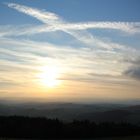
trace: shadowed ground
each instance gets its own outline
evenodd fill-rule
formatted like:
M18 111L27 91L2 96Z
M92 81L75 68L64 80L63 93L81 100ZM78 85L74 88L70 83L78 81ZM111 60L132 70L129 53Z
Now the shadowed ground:
M140 136L131 136L129 137L120 137L116 138L112 137L108 138L98 138L88 139L84 139L87 140L140 140ZM0 138L0 140L20 140L18 139L10 139L4 138ZM22 140L33 140L31 139L19 139ZM67 139L70 140L77 140L77 139ZM78 140L81 140L79 138ZM48 138L47 140L49 140ZM55 140L54 138L53 140ZM67 140L66 138L65 140ZM37 139L36 138L36 140L37 140ZM39 140L39 139L38 138L38 140ZM51 139L50 138L50 140L51 140Z

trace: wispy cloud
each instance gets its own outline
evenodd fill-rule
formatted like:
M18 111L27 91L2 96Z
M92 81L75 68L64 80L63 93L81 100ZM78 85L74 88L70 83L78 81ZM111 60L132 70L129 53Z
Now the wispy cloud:
M102 75L121 76L125 66L127 65L121 64L120 65L121 62L127 55L121 53L114 54L116 53L112 51L94 50L90 50L90 48L76 48L68 46L60 46L52 44L45 42L45 43L33 41L25 40L15 40L11 39L7 40L6 37L1 44L3 46L0 50L1 54L6 54L7 57L0 61L1 65L2 66L0 70L2 70L2 68L6 68L0 73L4 73L0 76L5 76L4 72L5 73L10 70L11 72L12 68L14 72L15 68L17 73L19 69L20 74L22 75L26 74L25 71L26 71L30 72L34 74L40 71L39 70L38 68L51 63L55 63L59 65L59 67L63 67L64 72L63 70L62 74L67 75L67 73L73 73L78 76L79 74L82 80L83 78L81 77L86 77L86 79L91 79L91 77L88 73L93 73L96 75ZM10 56L13 58L16 57L15 61L9 60L6 58ZM11 47L7 48L4 47L6 45L10 46L7 44L9 44L15 47L15 49ZM18 62L20 60L24 60L24 63ZM72 77L71 78L71 79L76 78ZM10 78L10 75L7 77ZM35 73L33 73L34 69ZM83 81L87 81L89 80L85 80ZM40 48L41 45L41 50Z
M125 61L131 65L124 71L124 75L125 75L129 77L133 78L137 80L140 80L140 56L136 57L134 57L130 59L129 59Z
M38 9L32 8L25 6L17 4L11 3L6 4L11 8L12 8L31 16L34 17L39 20L46 24L46 25L39 26L25 29L23 29L19 32L17 32L17 35L32 34L34 34L44 32L48 32L57 31L59 30L69 34L70 35L74 37L78 40L91 47L93 47L97 46L101 48L108 49L117 49L128 50L128 47L115 43L108 41L108 42L98 38L94 36L85 29L93 28L110 29L115 29L131 33L135 33L140 31L140 24L139 22L133 23L134 22L128 23L130 22L94 22L76 23L69 23L64 20L56 14L49 12L43 11Z
M134 67L136 66L132 67L131 67L123 73L128 76L129 76L138 80L140 80L140 67L138 66Z
M14 26L10 25L0 26L0 54L1 52L0 61L1 66L0 69L1 73L0 75L0 79L4 81L4 85L11 83L20 84L26 85L30 83L35 83L37 79L36 74L40 72L39 68L52 63L56 64L60 67L64 68L61 74L60 80L69 81L78 81L87 83L94 82L102 83L125 84L129 83L132 80L125 76L131 74L130 70L124 73L124 71L131 65L123 60L131 58L137 58L139 53L139 49L123 44L114 42L110 39L111 40L105 40L96 36L86 29L100 29L117 30L132 34L140 32L140 22L89 22L71 23L65 20L56 14L47 11L29 7L22 5L11 3L7 3L8 7L12 8L20 12L24 13L33 17L42 22L42 25L30 25ZM57 31L61 31L75 38L77 42L82 44L82 47L76 47L75 48L76 44L63 45L59 45L54 43L50 43L46 38L46 42L35 41L25 35L33 35L45 32L53 32ZM15 38L20 36L24 36L21 38ZM133 76L136 72L136 69L133 73ZM5 79L5 74L7 76Z
M42 22L46 22L46 20L51 20L49 21L53 20L54 21L59 19L60 18L56 16L58 15L48 12L41 10L43 11L34 8L34 9L29 7L13 3L4 3L6 4L10 7L15 9L19 11L32 16L38 19L39 20L44 21Z
M123 31L131 33L135 33L140 32L140 22L104 22L106 21L100 22L95 22L73 23L69 23L65 21L59 16L56 14L49 12L33 8L30 8L30 7L17 4L13 3L8 3L7 5L11 8L15 9L19 11L36 18L41 21L47 24L51 24L52 22L52 26L47 27L47 31L65 30L81 30L98 28L105 29L114 29ZM44 30L39 29L42 31Z

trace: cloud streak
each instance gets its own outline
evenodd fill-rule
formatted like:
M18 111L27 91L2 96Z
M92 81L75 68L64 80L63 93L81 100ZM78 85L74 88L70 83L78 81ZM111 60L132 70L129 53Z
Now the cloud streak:
M140 80L140 67L132 67L130 68L124 72L124 74L138 80Z
M135 58L133 56L133 59L131 59L127 60L128 64L129 62L131 66L130 66L124 71L124 75L128 76L129 77L133 78L137 80L140 80L140 56Z
M22 12L29 15L34 17L38 19L39 20L44 21L42 22L46 22L46 20L51 20L49 21L53 20L54 21L59 19L59 17L56 17L58 16L54 14L49 12L43 11L44 10L41 11L37 9L35 9L25 6L13 3L6 3L4 4L8 5L8 7L18 10L20 12Z
M24 29L17 33L17 35L32 34L40 33L43 32L47 32L62 31L72 36L78 40L86 45L90 46L92 48L96 46L100 47L98 48L108 49L106 50L119 49L125 51L132 50L130 51L134 51L134 49L131 49L125 46L115 43L109 41L107 42L94 36L86 30L91 28L94 29L114 29L123 31L131 33L135 33L140 31L140 24L139 22L133 23L135 22L128 23L130 22L94 22L76 23L69 23L64 20L56 14L54 13L43 11L38 9L32 8L25 6L13 3L7 3L8 7L12 8L18 11L26 14L36 18L46 24L41 26L31 28L26 30L27 29Z
M26 14L36 18L37 19L47 24L47 23L49 24L54 23L58 25L54 25L47 27L47 30L41 30L41 28L40 27L40 31L49 31L66 30L77 30L94 29L114 29L123 31L131 33L135 33L140 32L140 22L104 22L106 21L100 22L95 22L73 23L69 23L65 22L62 18L57 15L53 13L39 10L40 9L30 8L30 7L17 4L13 3L7 3L8 7L12 8Z
M117 30L128 33L133 35L135 33L139 33L140 29L140 23L138 22L89 22L71 23L65 20L56 14L47 11L29 7L22 5L11 3L7 3L8 7L12 8L18 11L35 18L43 23L40 25L29 25L17 26L15 27L11 25L0 26L0 54L1 52L0 61L1 66L0 69L0 79L3 79L3 81L8 81L7 83L8 87L11 81L16 84L20 83L22 85L33 84L37 82L36 74L40 73L40 68L52 64L57 64L59 68L63 68L60 79L67 82L82 82L88 84L96 83L100 83L105 84L105 83L121 85L125 84L127 85L132 79L128 77L133 77L138 74L138 69L124 71L129 67L129 63L122 61L127 58L130 63L129 58L135 58L139 55L139 50L135 47L124 44L113 42L111 37L107 40L97 36L86 29L101 29L97 31L105 29L108 31ZM72 43L67 42L66 46L64 42L65 36L61 37L63 38L58 41L62 40L61 45L59 45L55 42L51 43L45 37L45 42L42 42L33 37L37 35L41 38L39 35L46 32L46 34L51 36L51 33L56 33L59 37L60 33L56 31L62 31L63 35L68 35L69 39L72 35ZM5 79L5 74L7 76ZM3 84L6 85L6 82Z

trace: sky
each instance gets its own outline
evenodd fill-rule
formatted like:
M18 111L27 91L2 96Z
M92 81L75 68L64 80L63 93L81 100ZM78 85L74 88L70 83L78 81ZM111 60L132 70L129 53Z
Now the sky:
M0 99L27 99L51 101L84 102L105 101L136 100L140 100L140 27L140 0L66 0L62 0L58 1L54 0L1 0L0 3L0 83Z

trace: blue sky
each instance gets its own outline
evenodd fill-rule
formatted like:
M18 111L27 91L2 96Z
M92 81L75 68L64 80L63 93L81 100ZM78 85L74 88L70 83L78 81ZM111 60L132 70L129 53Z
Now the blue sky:
M140 6L139 0L68 0L63 0L59 1L53 0L28 0L21 1L14 0L10 1L1 1L0 6L1 11L0 14L0 70L0 98L19 97L36 97L45 98L51 100L86 100L86 101L98 99L110 100L133 99L139 99L140 97L139 91L140 83L140 18L139 12Z
M63 0L59 1L53 0L35 0L37 1L29 0L20 0L20 4L24 4L28 6L36 7L41 9L45 9L52 12L56 13L69 21L86 21L84 20L93 21L139 21L140 19L139 11L140 7L140 1L138 0L88 0ZM0 17L3 17L3 20L0 21L0 24L20 24L33 23L37 24L38 22L36 20L26 16L16 12L11 9L9 9L5 6L3 6L4 1L5 2L12 2L19 3L19 1L17 0L13 0L9 1L1 0L0 5L1 12L0 13ZM10 18L11 20L8 19Z

